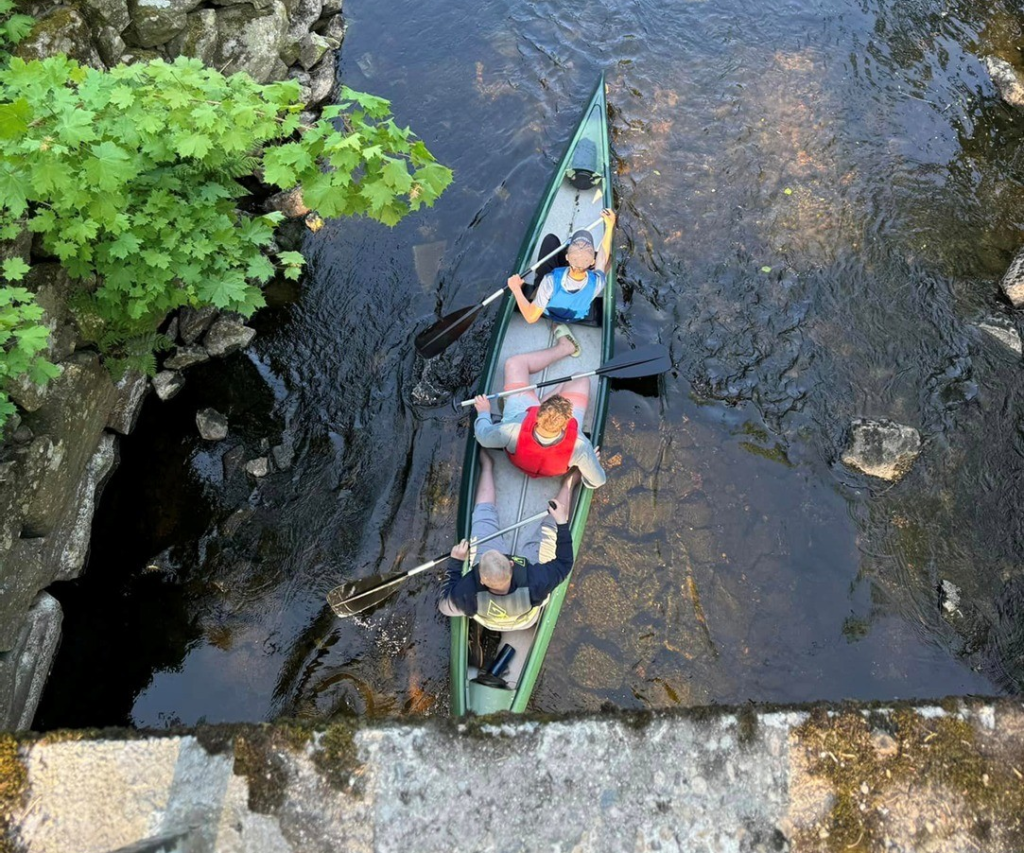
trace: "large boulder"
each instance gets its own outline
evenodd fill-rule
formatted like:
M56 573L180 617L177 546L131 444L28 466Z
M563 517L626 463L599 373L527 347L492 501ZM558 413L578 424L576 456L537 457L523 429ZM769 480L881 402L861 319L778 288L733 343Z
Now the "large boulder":
M842 455L842 462L847 465L871 476L893 482L897 481L905 475L921 451L921 440L917 429L886 419L871 420L858 418L852 421L850 446Z
M116 384L117 398L107 422L108 428L122 435L128 435L134 428L143 403L150 387L149 377L137 370L128 370Z
M201 0L130 0L129 7L132 23L125 33L125 40L128 45L144 48L152 48L169 42L186 28L188 13L200 5Z
M25 618L13 649L0 654L0 731L21 731L30 729L59 643L62 614L60 604L49 594L41 592L34 601Z
M214 65L228 74L244 71L260 83L283 79L287 73L287 66L281 61L279 54L286 45L289 22L287 10L281 0L275 0L269 9L258 10L247 4L227 7L217 11L218 41Z
M171 370L164 370L157 373L152 381L153 387L159 399L163 401L167 401L177 395L185 385L185 378L180 372Z
M16 48L15 55L27 61L44 59L61 53L81 63L101 70L105 68L104 64L92 43L92 33L84 17L77 9L65 6L58 6L37 19L31 32Z
M989 56L984 59L986 68L996 88L1003 100L1013 106L1024 107L1024 80L1021 75L1009 62L994 56Z
M216 11L204 7L188 14L185 28L169 43L168 48L172 56L185 56L199 59L207 66L212 66L216 55L218 36Z

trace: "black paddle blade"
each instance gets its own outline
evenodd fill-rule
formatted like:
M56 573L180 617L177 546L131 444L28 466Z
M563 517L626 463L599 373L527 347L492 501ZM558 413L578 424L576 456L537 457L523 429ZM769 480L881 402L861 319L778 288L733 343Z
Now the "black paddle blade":
M327 595L328 604L339 618L344 618L358 614L371 608L382 602L395 593L399 587L397 581L406 576L406 572L384 576L379 575L343 584L331 590Z
M666 372L673 367L668 349L664 346L659 344L652 344L616 356L597 370L599 374L618 379L627 379L655 375Z
M433 325L415 337L414 346L419 355L426 359L432 358L445 350L466 331L473 322L482 305L474 305L454 312L442 318Z

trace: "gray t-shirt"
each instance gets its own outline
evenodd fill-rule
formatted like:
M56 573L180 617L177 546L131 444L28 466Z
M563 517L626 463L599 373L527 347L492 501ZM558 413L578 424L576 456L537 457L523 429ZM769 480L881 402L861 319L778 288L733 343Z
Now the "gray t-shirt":
M554 292L554 281L552 273L548 273L542 279L532 304L542 309L546 308ZM576 292L583 288L587 282L586 276L582 281L575 281L567 271L563 279L562 286L566 291L571 293ZM595 299L602 294L606 281L606 276L604 272L593 270L591 272L598 277L594 294Z

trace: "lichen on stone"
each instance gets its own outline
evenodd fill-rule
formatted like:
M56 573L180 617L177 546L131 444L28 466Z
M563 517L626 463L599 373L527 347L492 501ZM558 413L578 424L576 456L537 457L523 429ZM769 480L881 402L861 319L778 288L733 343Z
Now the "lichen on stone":
M18 743L11 734L0 734L0 853L17 853L18 847L12 835L11 814L23 805L27 790L27 772L18 750Z

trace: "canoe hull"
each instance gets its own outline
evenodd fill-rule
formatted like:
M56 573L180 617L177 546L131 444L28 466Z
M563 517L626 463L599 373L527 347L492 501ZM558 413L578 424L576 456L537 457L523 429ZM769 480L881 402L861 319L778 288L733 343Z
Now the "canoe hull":
M602 208L613 207L606 103L603 74L523 240L516 269L526 269L538 259L541 240L551 232L566 240L574 230L588 226L597 219ZM511 711L525 712L537 680L571 579L571 574L551 595L536 626L532 647L515 690L502 690L472 682L468 658L470 619L451 619L451 709L453 716ZM531 326L523 321L510 292L505 293L499 308L479 386L479 393L492 393L502 389L502 366L508 356L553 345L552 324L544 318ZM502 454L493 452L499 516L503 526L542 510L561 484L554 478L531 480L512 466ZM565 359L550 367L539 379L592 370L612 358L614 345L615 285L614 259L608 277L597 326L573 326L584 351L580 359ZM579 141L588 138L595 143L602 179L598 188L576 190L564 177ZM467 441L458 520L459 538L470 536L478 469L478 446L471 431ZM593 377L584 429L596 446L600 444L608 409L608 381L602 377ZM574 554L579 555L594 492L577 487L571 521ZM522 540L518 534L512 541L512 551ZM593 232L598 243L603 232L598 228Z

